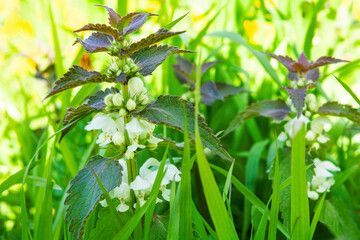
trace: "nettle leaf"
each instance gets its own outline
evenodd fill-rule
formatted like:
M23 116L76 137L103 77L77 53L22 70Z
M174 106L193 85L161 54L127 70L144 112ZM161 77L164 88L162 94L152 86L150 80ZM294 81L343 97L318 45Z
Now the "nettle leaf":
M109 26L105 24L94 24L90 23L86 25L79 29L74 31L74 33L84 31L94 31L103 33L111 35L116 39L120 34L118 30L113 28L114 27Z
M136 31L143 26L146 20L149 16L158 16L157 14L138 12L137 11L136 15L132 16L129 25L124 28L123 29L123 34L126 35ZM121 20L122 22L123 20L127 15Z
M162 45L158 46L156 45L152 45L154 46L144 48L138 51L131 55L131 57L134 61L137 64L141 67L140 72L143 76L146 76L151 74L156 68L159 65L168 57L174 54L179 53L192 53L192 51L184 50L180 49L176 47L171 47L167 45Z
M69 231L74 232L73 238L81 239L86 223L87 219L100 199L102 194L102 191L93 172L95 172L108 192L121 184L121 167L118 161L106 158L99 155L96 155L91 158L84 169L80 170L73 180L71 182L71 186L67 192L68 194L64 204L69 205L66 211L66 215L65 217L66 221L70 221L69 227Z
M225 98L229 96L234 96L240 93L249 92L248 90L241 87L239 87L223 82L215 82L217 89L224 98Z
M109 19L108 17L109 23L110 25L114 27L118 27L117 26L120 20L121 16L115 11L111 8L103 5L94 5L97 6L103 7L108 11Z
M268 117L277 120L283 120L287 116L290 111L290 109L284 101L280 99L275 100L267 100L254 103L246 108L246 109L238 114L230 123L228 127L223 134L224 136L231 132L246 121L246 120L260 116Z
M64 74L65 75L56 81L55 80L55 85L51 90L47 96L46 95L45 99L63 91L83 85L93 83L110 82L110 83L114 82L118 82L121 81L114 78L111 78L107 77L107 76L95 71L89 71L79 66L75 65L71 68L70 68L68 72Z
M72 125L62 131L62 134L60 140L61 141L64 136L73 129L76 125L76 123L74 123L90 114L95 111L99 111L105 107L104 97L109 94L114 94L119 92L118 88L113 87L110 89L108 88L104 91L98 91L96 95L90 96L89 99L88 103L82 105L76 108L71 107L66 110L66 113L63 120L64 126L65 127L70 124Z
M306 69L309 70L314 69L319 67L322 66L330 64L338 63L343 62L348 62L350 61L339 59L338 59L328 56L325 56L321 57L313 63L309 64L308 68Z
M165 39L184 33L186 31L174 32L170 32L169 30L165 29L160 29L155 33L151 34L148 36L135 43L131 44L129 48L124 50L124 52L122 55L126 56L130 56L131 55L135 52L143 48L147 47Z
M107 51L109 46L111 46L114 39L113 38L113 37L107 34L96 32L95 32L88 38L84 40L83 40L79 38L76 39L73 45L77 43L79 43L85 48L88 53L92 53L97 52Z
M211 62L207 62L201 65L201 75L202 75L209 69L217 63L221 61L213 61Z
M211 105L217 100L225 101L223 96L218 90L216 85L213 81L209 81L204 83L200 85L200 91L202 98L202 102L207 105Z
M344 117L359 125L360 125L360 114L357 109L354 108L349 105L344 105L337 102L330 102L326 103L318 109L318 113L324 115L329 115L333 116Z
M303 109L305 105L305 99L307 88L303 88L295 89L287 87L285 87L285 88L289 94L291 100L294 106L297 111L297 116L298 118L301 116Z
M183 107L185 104L188 127L189 134L195 139L195 117L194 119L195 111L193 105L177 96L166 95L166 96L161 95L155 101L151 103L141 110L137 112L131 114L136 117L140 117L144 118L153 123L158 124L162 124L173 128L184 132L184 114ZM213 132L207 125L204 118L199 115L199 129L200 135L203 145L207 147L222 158L227 160L234 161L233 159L221 145L219 139L215 136Z

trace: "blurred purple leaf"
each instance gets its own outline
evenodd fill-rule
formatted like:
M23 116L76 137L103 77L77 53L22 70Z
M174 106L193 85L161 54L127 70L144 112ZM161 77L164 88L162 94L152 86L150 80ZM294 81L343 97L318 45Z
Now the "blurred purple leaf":
M84 40L84 41L79 38L76 39L73 45L77 43L79 43L86 49L88 53L92 53L96 52L107 51L110 46L112 45L113 37L109 35L97 32L95 32L88 38Z

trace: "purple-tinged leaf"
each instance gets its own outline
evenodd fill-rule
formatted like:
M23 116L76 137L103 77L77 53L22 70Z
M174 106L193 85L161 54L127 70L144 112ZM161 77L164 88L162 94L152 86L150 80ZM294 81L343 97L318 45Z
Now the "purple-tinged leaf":
M285 56L277 55L269 53L263 52L263 54L267 55L277 60L283 64L289 71L294 72L295 72L292 67L293 64L296 63L294 60L289 57Z
M287 78L290 80L296 80L296 82L299 78L297 74L295 73L297 72L288 71Z
M104 91L101 90L96 93L96 95L90 96L88 102L79 106L80 107L74 108L72 107L67 109L63 120L64 126L65 127L69 125L72 125L67 128L63 130L61 136L60 141L61 141L63 137L75 127L77 123L74 123L90 114L95 111L99 111L105 107L104 99L106 95L110 94L114 94L119 92L119 89L113 87L110 89L108 88Z
M177 63L176 65L180 66L176 69L178 69L188 74L188 75L192 75L194 71L196 68L196 66L191 62L185 58L182 57L178 55L179 56L176 56Z
M298 59L298 62L303 66L306 68L308 67L309 63L309 62L304 52L304 50L300 55Z
M109 46L111 46L113 41L113 37L109 35L97 32L95 32L88 38L84 40L84 41L79 38L77 38L73 45L77 43L79 43L86 49L88 53L92 53L96 52L107 51Z
M184 33L186 31L176 32L170 32L166 29L160 29L155 33L150 35L144 38L139 41L132 44L130 46L128 49L124 49L123 57L132 55L132 54L141 49L152 45L157 43L158 42L168 38L174 36Z
M202 84L201 83L200 91L202 98L202 102L207 105L211 105L217 100L225 101L224 100L224 98L220 92L218 91L216 86L214 82L213 81L209 81Z
M175 75L177 79L178 79L181 84L186 85L192 90L195 88L195 84L193 80L192 79L192 75L190 75L186 72L182 70L180 66L177 64L175 65L172 66L172 67L174 70Z
M223 135L224 136L235 130L239 126L245 122L246 120L260 116L268 117L277 120L283 120L287 116L290 111L290 109L287 105L283 100L278 99L276 100L267 100L254 103L246 108L246 109L238 114L230 123Z
M189 134L195 139L195 110L192 104L182 99L177 96L173 96L169 95L165 96L161 95L155 101L151 103L141 110L131 113L132 116L144 118L153 123L165 125L178 130L184 131L184 113L183 106L185 106L187 119L188 129ZM221 145L219 139L214 135L213 130L210 129L206 123L204 118L199 115L198 118L199 129L201 140L203 145L207 147L222 158L231 161L235 161L229 154Z
M136 31L139 30L140 26L141 28L145 22L146 19L150 16L157 16L156 14L146 13L140 13L132 18L128 26L123 29L123 34L126 35Z
M183 50L176 47L171 47L167 45L160 45L162 46L152 45L154 46L144 48L138 51L131 55L131 57L134 61L137 64L141 67L140 72L143 76L146 76L151 74L156 68L159 65L168 57L174 54L179 53L191 53L191 51Z
M249 91L243 88L239 87L223 82L215 82L217 89L224 98L228 97L229 96L234 96L240 93L246 92L250 92Z
M111 82L116 82L116 78L110 78L98 72L94 71L89 71L79 66L75 65L71 68L70 68L68 72L64 74L64 76L59 79L54 83L55 85L51 90L47 96L46 95L45 99L51 96L66 90L69 89L79 86L92 83Z
M213 61L211 62L207 62L203 64L202 63L201 70L201 75L202 75L210 68L215 64L221 61Z
M360 114L357 109L356 109L349 105L344 105L337 102L329 102L318 108L318 113L324 115L329 115L333 116L344 117L359 125L360 125Z
M307 72L306 73L306 79L309 80L316 81L318 80L320 75L319 70L318 68L314 69L313 69Z
M74 33L84 31L94 31L104 33L113 36L116 40L120 34L117 29L114 28L110 26L103 24L95 24L89 23L91 24L88 24L79 29L74 31Z
M297 112L297 118L299 118L301 116L303 109L305 105L305 99L307 88L308 87L296 89L285 87L285 88L289 94L291 100Z
M109 23L111 26L116 28L120 20L121 16L115 11L111 8L103 5L94 5L97 6L103 7L108 11L109 19L108 17Z
M350 62L346 60L337 59L329 56L324 56L322 57L321 57L313 63L312 62L306 70L310 70L322 66L335 63L344 62Z
M93 172L94 171L108 192L121 184L121 167L118 161L106 158L99 155L96 155L91 158L84 169L80 170L73 180L71 180L71 186L67 192L68 194L64 204L69 205L66 211L66 215L65 217L66 221L70 221L69 227L69 231L74 233L73 239L81 239L84 233L86 222L88 218L103 194L99 185Z

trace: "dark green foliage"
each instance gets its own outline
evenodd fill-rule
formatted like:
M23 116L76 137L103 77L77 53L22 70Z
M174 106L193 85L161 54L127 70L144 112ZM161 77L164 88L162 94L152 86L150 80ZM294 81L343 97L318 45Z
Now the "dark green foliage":
M91 83L110 82L110 83L115 82L118 80L114 78L110 78L98 72L94 71L89 71L79 66L75 65L66 73L65 73L63 77L56 81L55 80L55 85L49 93L45 98L45 99L56 94L69 89L75 88L75 87Z
M176 129L184 132L184 117L183 106L185 104L188 127L188 131L191 136L195 139L195 110L193 106L188 102L176 96L169 95L165 96L161 95L153 102L148 105L143 109L137 112L132 113L132 116L144 118L153 123L165 125ZM219 139L214 135L212 130L206 125L205 119L199 116L199 129L200 135L203 145L207 147L215 153L224 159L231 161L233 161L233 159L221 145Z
M152 45L154 46L144 48L138 51L131 55L131 57L137 65L138 64L141 68L139 72L144 76L150 75L156 68L159 65L168 57L174 54L179 53L186 52L190 52L192 51L183 50L176 47L171 47L167 45L162 45L158 46L156 45Z
M102 194L102 191L93 172L95 172L105 187L108 192L117 186L119 186L121 182L121 167L119 163L113 159L110 159L97 155L91 158L84 169L80 170L76 176L71 182L71 185L68 191L68 196L65 201L65 205L69 205L66 211L66 215L65 220L70 221L69 230L75 234L73 234L74 238L81 238L82 235L85 228L86 221L92 211L100 199Z
M324 115L328 115L335 116L344 117L350 120L359 125L360 125L360 114L357 109L354 108L349 105L343 105L336 102L328 102L323 105L318 109L318 113Z

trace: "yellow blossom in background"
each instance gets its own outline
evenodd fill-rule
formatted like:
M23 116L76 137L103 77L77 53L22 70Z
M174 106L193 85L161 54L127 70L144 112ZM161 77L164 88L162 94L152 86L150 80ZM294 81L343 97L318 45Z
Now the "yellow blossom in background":
M146 12L157 13L159 12L161 6L159 1L149 1L146 3L145 10Z
M16 13L11 13L5 20L4 26L0 27L0 35L4 35L10 38L16 37L17 35L21 34L22 36L26 36L30 38L34 35L33 29L29 21L23 20L22 20L20 15Z
M265 45L273 42L276 32L274 25L270 22L266 22L260 23L260 22L256 20L250 21L252 20L245 20L244 23L245 34L247 35L250 41L250 43L255 44L261 44Z
M352 7L352 12L356 20L360 22L360 1L358 0L354 0Z

